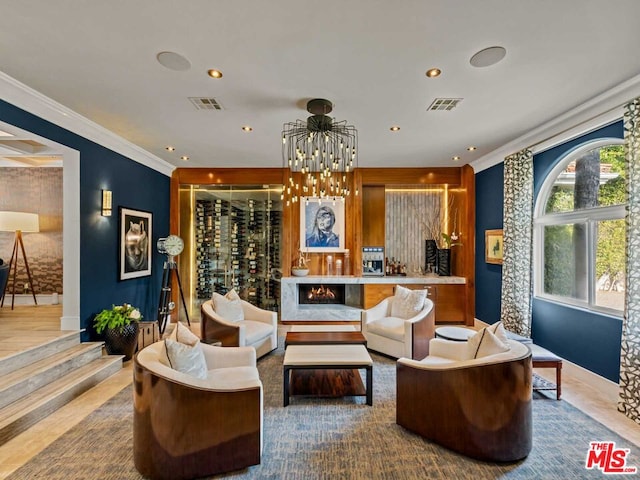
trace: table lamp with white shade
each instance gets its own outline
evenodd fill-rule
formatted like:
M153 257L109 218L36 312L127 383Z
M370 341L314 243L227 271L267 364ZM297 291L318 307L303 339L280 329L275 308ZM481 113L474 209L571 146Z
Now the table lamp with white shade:
M9 277L13 268L12 287L12 297L11 310L14 306L17 266L19 253L18 248L21 250L27 274L35 304L38 305L33 287L33 282L22 238L22 233L35 232L39 232L39 219L38 214L32 213L18 212L0 211L0 231L14 232L15 234L13 249L9 265ZM4 305L5 291L3 291L0 307Z

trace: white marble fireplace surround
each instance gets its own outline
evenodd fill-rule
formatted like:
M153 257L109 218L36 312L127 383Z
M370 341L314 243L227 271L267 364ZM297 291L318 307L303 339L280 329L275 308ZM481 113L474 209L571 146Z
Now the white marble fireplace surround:
M359 321L362 308L348 305L334 305L330 304L312 305L300 305L298 299L298 284L316 284L321 285L344 284L347 290L346 295L347 302L352 304L353 294L348 293L350 285L355 287L366 284L397 284L401 285L412 284L465 284L467 280L463 277L427 275L414 277L366 277L344 276L281 277L281 321Z

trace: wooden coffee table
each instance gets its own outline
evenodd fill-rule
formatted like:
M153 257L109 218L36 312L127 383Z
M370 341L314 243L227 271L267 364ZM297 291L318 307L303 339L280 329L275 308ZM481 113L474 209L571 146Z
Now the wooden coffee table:
M361 344L315 344L291 345L286 349L283 364L283 403L285 407L289 404L290 395L324 395L320 392L297 392L289 388L297 382L293 374L301 372L309 374L305 387L313 387L317 385L328 384L334 396L343 396L347 394L336 395L335 388L342 378L333 374L326 375L330 372L345 372L350 373L355 371L361 384L361 379L357 370L366 369L366 388L365 392L350 393L350 395L366 395L366 403L372 406L373 362L365 346Z

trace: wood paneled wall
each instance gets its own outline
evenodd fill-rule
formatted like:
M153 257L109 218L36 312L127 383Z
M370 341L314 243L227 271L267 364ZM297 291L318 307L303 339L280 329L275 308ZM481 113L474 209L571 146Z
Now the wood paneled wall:
M385 246L385 187L380 185L374 185L372 186L364 186L362 189L362 234L363 242L362 246Z
M361 276L361 246L366 245L384 245L385 231L385 186L404 185L446 185L456 205L456 229L462 233L462 246L452 248L453 273L466 278L466 296L460 300L465 304L467 313L465 323L473 325L475 299L474 292L475 214L474 202L475 190L473 169L469 166L461 167L419 168L357 168L349 178L352 195L345 201L345 248L350 250L352 275ZM289 177L289 170L278 168L179 168L174 171L171 182L171 232L178 232L180 222L179 185L244 185L285 184ZM283 233L282 270L284 276L290 276L290 267L296 262L300 245L300 201L283 205ZM323 274L326 254L314 253L310 257L310 274ZM453 228L452 218L446 230ZM342 258L339 254L333 258Z

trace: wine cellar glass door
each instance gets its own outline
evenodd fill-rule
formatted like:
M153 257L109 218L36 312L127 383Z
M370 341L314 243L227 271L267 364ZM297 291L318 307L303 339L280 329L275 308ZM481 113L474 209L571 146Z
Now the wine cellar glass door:
M282 203L280 197L282 186L187 186L192 215L180 223L183 236L188 228L192 249L188 275L191 280L188 290L190 315L200 316L200 305L211 298L213 292L224 294L233 288L245 300L263 309L278 311L280 298L280 282L282 223ZM186 191L181 191L181 199L185 198ZM181 264L181 271L186 267Z

